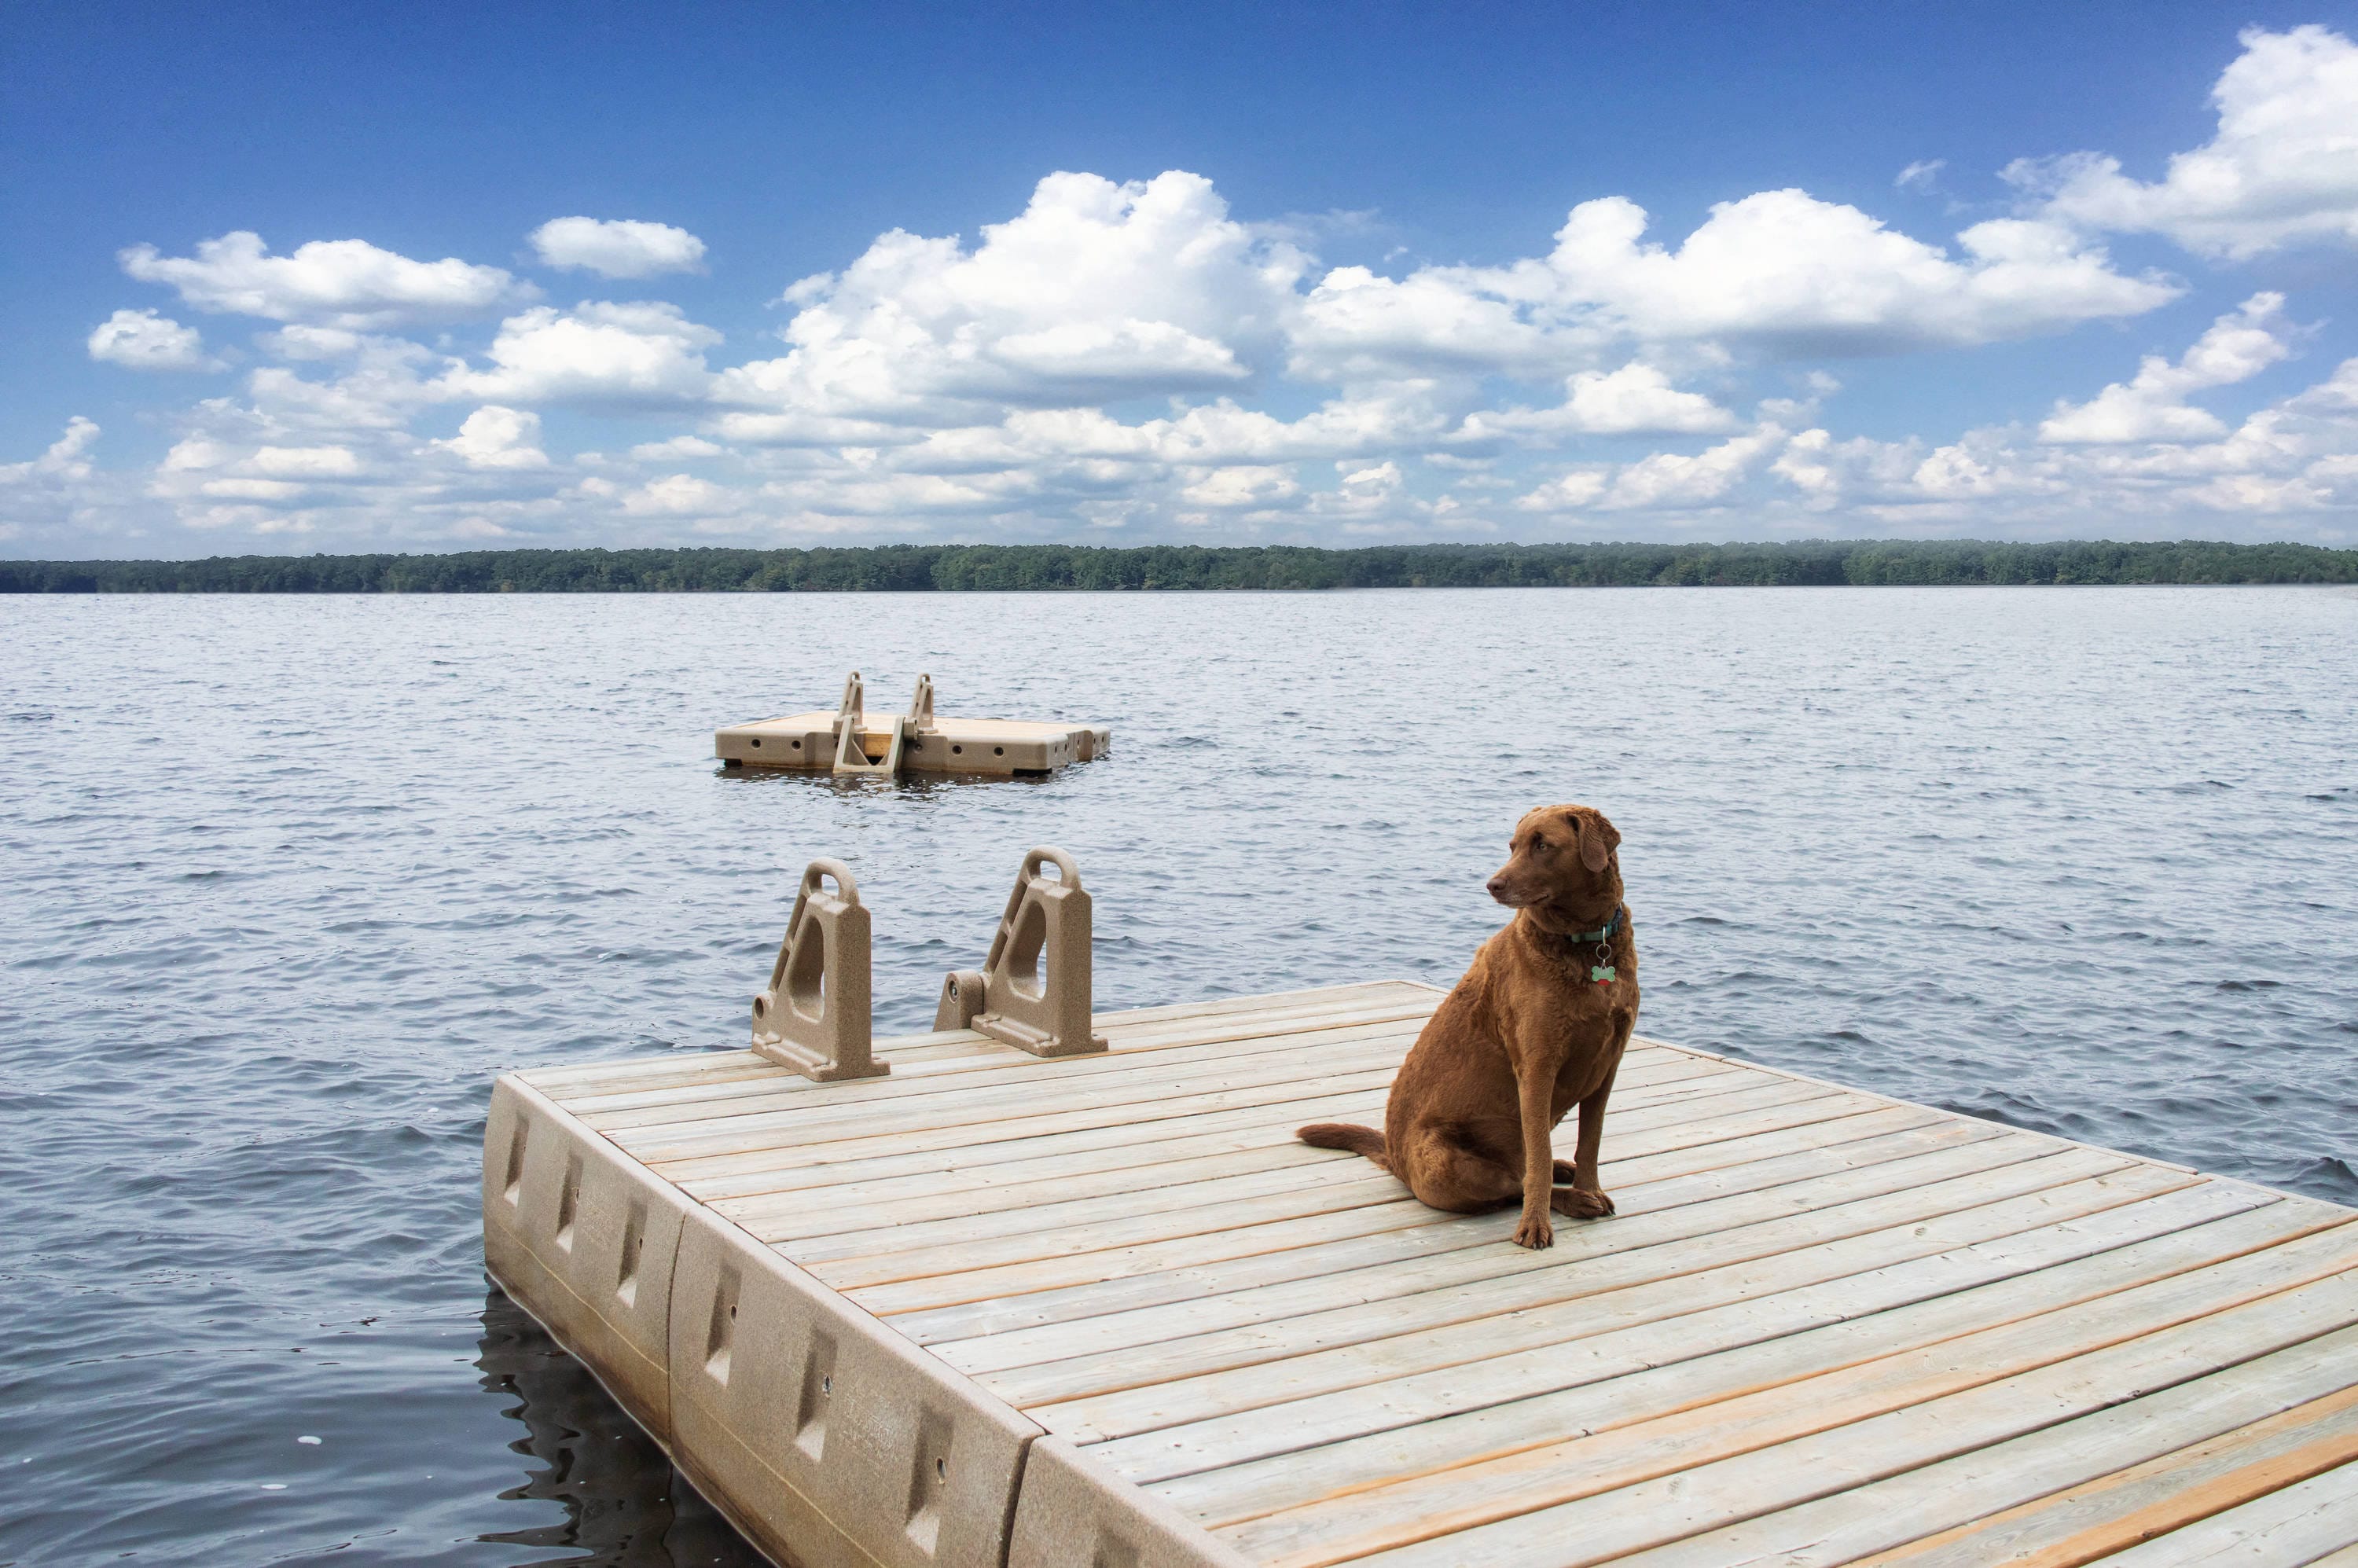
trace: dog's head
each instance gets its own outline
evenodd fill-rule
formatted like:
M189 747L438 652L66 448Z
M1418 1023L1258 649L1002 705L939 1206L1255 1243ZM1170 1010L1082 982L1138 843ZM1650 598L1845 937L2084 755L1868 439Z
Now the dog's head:
M1553 913L1594 924L1604 919L1619 902L1622 891L1617 851L1621 836L1601 812L1586 806L1563 805L1534 809L1520 819L1510 841L1511 858L1487 882L1487 889L1496 901L1511 908Z

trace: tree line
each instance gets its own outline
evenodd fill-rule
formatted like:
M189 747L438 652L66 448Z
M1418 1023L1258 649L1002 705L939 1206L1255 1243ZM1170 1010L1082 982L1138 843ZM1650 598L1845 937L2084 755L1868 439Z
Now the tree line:
M2358 551L2285 544L2061 542L2023 543L1947 540L1699 544L1427 545L1354 548L921 545L803 549L526 549L428 554L219 557L191 561L0 562L0 592L366 593L786 591L1063 591L1541 587L2358 583Z

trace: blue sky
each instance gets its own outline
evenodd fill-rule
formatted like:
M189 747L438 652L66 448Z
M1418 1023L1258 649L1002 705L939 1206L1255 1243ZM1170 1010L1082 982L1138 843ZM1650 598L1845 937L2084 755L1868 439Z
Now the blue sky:
M537 6L12 5L1 31L0 554L55 557L574 544L811 544L914 539L1248 542L1922 535L2350 539L2358 513L2358 7L2182 5Z

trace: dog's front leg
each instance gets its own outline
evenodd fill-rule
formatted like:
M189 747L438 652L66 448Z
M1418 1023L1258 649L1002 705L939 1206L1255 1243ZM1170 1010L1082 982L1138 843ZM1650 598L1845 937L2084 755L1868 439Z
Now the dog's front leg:
M1552 1206L1558 1211L1577 1218L1598 1218L1611 1216L1617 1211L1612 1199L1602 1190L1599 1173L1601 1141L1606 1108L1618 1065L1617 1060L1598 1088L1579 1102L1579 1119L1572 1187L1552 1194Z
M1518 1064L1517 1076L1520 1128L1524 1152L1521 1219L1513 1239L1525 1248L1545 1249L1552 1246L1552 1225L1550 1216L1554 1161L1552 1147L1552 1098L1553 1075L1528 1059Z

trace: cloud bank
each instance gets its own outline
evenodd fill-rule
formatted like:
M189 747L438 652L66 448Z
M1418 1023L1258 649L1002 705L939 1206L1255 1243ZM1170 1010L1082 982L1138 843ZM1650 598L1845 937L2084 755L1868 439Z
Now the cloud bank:
M46 452L0 469L0 539L15 554L179 553L235 547L914 538L1303 539L2193 532L2344 540L2358 512L2358 362L2299 370L2315 333L2294 293L2252 287L2234 269L2283 249L2358 246L2358 49L2338 33L2249 31L2213 90L2217 132L2147 180L2096 153L2023 159L2002 170L2007 210L1935 234L1791 187L1732 196L1680 232L1626 195L1574 193L1562 225L1505 260L1328 264L1303 225L1238 214L1209 178L1178 169L1131 181L1070 170L1043 177L1022 209L967 237L892 229L831 270L790 281L739 257L719 280L774 304L773 336L732 341L666 299L575 299L493 265L410 258L358 238L312 240L282 255L243 229L168 255L150 243L120 253L123 275L212 319L216 341L135 299L91 330L91 359L206 395L166 408L170 449L146 469L101 467L97 426L77 416ZM1844 427L1845 367L1900 359L1923 376L1957 375L1976 355L2074 332L2080 375L1989 425L1903 436ZM704 268L704 242L664 223L566 216L528 236L542 268L629 282ZM1953 188L1958 170L1934 157L1901 171L1900 189ZM2115 246L2178 247L2125 262Z

